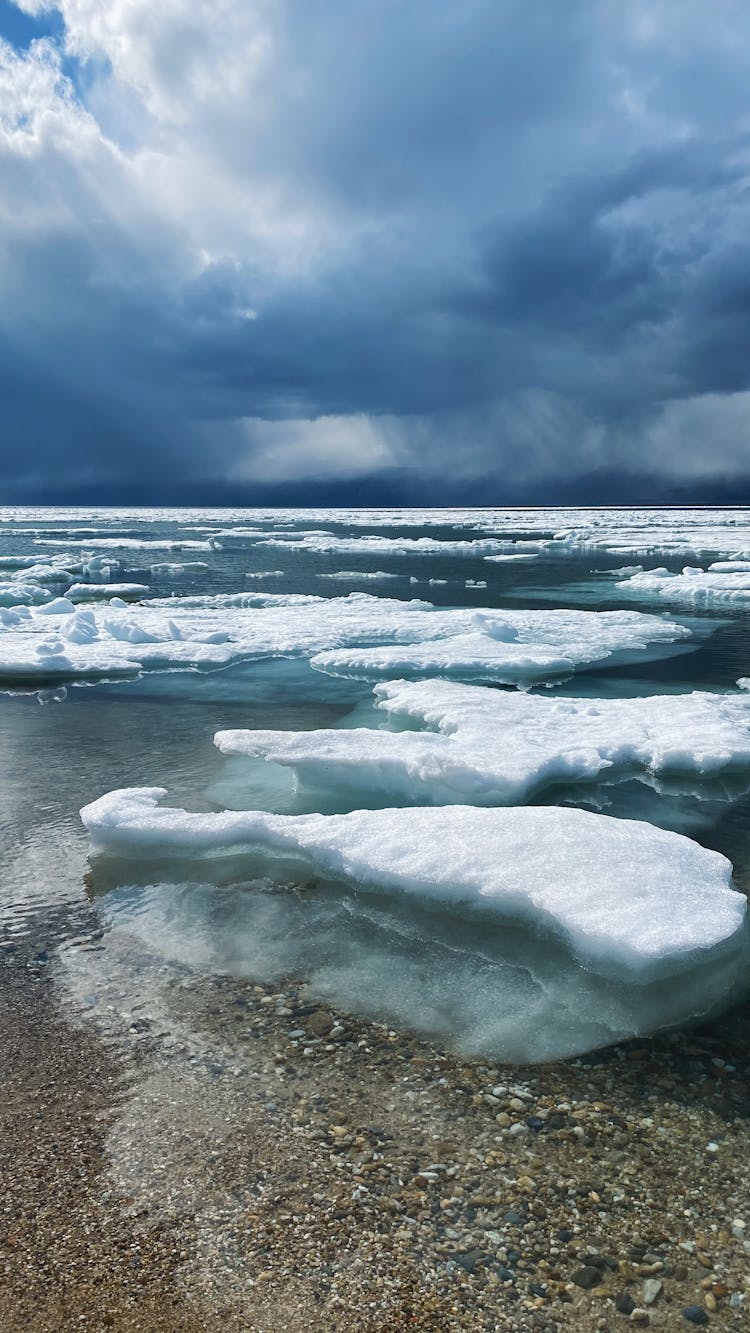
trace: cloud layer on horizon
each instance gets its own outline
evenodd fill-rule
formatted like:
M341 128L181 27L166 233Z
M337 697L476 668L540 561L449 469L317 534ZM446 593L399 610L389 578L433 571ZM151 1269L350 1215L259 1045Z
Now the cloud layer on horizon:
M24 45L0 44L0 330L3 440L0 474L4 499L144 498L171 485L174 500L296 485L387 484L416 498L443 494L448 476L465 498L524 497L594 477L654 477L696 488L750 479L750 27L742 0L725 0L709 14L701 0L578 0L572 5L531 5L515 0L360 1L243 0L18 0L17 7L53 34Z

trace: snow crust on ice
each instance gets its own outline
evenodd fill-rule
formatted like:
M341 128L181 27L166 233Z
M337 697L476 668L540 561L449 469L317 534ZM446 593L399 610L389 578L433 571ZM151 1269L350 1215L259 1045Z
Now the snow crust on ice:
M95 854L124 858L198 857L247 849L301 854L317 873L372 889L477 909L496 918L526 920L562 936L578 958L595 967L628 972L642 979L725 944L742 929L747 899L732 887L729 861L681 836L638 821L618 820L571 808L540 807L491 809L468 806L402 808L335 815L281 815L255 811L197 814L158 805L166 790L160 788L132 788L110 792L80 811Z
M681 573L674 573L665 568L660 568L638 572L617 583L618 589L628 595L643 599L701 605L742 604L750 601L750 562L715 562L706 570L699 567L685 566Z
M335 674L392 673L393 658L398 659L400 675L409 672L410 653L413 668L435 674L441 661L447 672L515 681L555 678L585 664L604 661L622 650L642 655L691 638L689 629L675 622L637 612L531 611L501 613L460 608L437 608L428 603L398 601L356 592L341 598L245 593L199 598L165 598L134 606L112 603L76 611L70 602L58 609L56 633L66 646L64 652L46 653L43 642L50 629L42 608L6 610L0 618L0 680L19 684L55 669L56 679L89 678L175 668L211 668L269 656L312 656L315 667Z
M648 626L631 619L632 612L587 612L554 610L521 612L475 612L467 628L458 623L456 633L372 646L324 650L311 658L312 667L334 675L373 678L445 674L467 680L515 683L557 678L571 674L578 667L631 653L645 656L649 644L676 642L686 637L683 626L664 621L653 639Z
M422 682L397 681L376 686L377 706L398 722L406 719L430 730L387 731L368 727L306 731L234 730L217 732L214 742L222 753L261 757L294 770L299 783L320 789L346 791L358 800L379 795L386 799L419 803L497 805L523 802L544 786L558 781L591 780L614 770L641 770L648 774L685 773L703 778L750 766L750 698L701 692L627 699L560 698L500 691L438 680Z

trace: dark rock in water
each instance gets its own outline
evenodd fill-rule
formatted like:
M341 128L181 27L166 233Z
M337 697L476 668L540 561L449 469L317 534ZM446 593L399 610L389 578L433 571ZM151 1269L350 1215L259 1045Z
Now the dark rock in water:
M566 1243L572 1240L574 1236L574 1232L567 1228L562 1228L557 1230L556 1235L557 1240Z
M548 1116L546 1123L549 1130L559 1130L565 1127L568 1123L568 1118L567 1114L560 1112L554 1112Z
M588 1251L580 1255L583 1266L592 1266L601 1269L610 1264L605 1256L597 1252L592 1252Z
M527 1125L532 1132L539 1133L545 1128L545 1121L534 1115L527 1117L526 1122Z
M571 1281L578 1286L584 1289L588 1289L596 1285L600 1280L600 1272L599 1268L592 1265L585 1265L574 1272L571 1276Z
M327 1011L319 1009L313 1012L307 1019L305 1025L308 1032L314 1036L321 1037L327 1035L334 1025L334 1020L332 1015Z
M709 1319L707 1314L703 1307L696 1305L692 1305L682 1309L682 1314L684 1319L693 1324L702 1326L709 1324Z
M635 1303L629 1292L625 1291L621 1291L614 1297L615 1308L621 1313L629 1316L635 1307Z
M514 1210L509 1210L504 1216L504 1221L509 1224L515 1226L523 1225L525 1218Z
M479 1249L473 1249L464 1253L456 1253L451 1256L454 1262L467 1272L474 1273L478 1265L486 1263L487 1257L483 1251Z

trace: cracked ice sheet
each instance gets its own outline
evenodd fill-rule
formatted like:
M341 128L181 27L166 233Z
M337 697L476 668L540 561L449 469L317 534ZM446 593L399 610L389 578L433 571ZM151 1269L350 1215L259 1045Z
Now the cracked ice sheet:
M401 803L503 805L525 801L538 789L553 782L592 780L607 772L641 770L647 774L688 774L704 778L750 766L750 698L702 693L615 700L563 698L505 692L435 680L421 682L392 682L375 687L379 708L398 721L408 719L430 730L386 731L369 728L331 729L307 732L234 730L217 732L214 742L222 753L261 757L294 770L299 781L323 791L356 793L359 800L378 796Z
M714 562L707 570L686 566L681 573L674 573L665 568L637 572L616 584L618 591L627 595L645 600L698 605L743 605L750 601L750 562L738 561Z
M94 856L140 860L195 860L230 853L300 856L308 870L372 891L478 913L489 921L522 920L564 939L578 959L607 975L624 974L641 984L702 959L734 939L743 928L747 899L732 887L730 862L684 837L638 821L618 820L572 808L543 807L484 809L472 806L415 807L330 815L282 815L256 811L198 814L158 805L165 792L162 788L131 788L111 792L81 809Z
M427 661L434 675L436 656L444 661L446 672L523 683L569 675L576 666L602 662L629 652L642 659L690 641L690 630L677 622L637 612L530 611L502 613L461 608L434 608L430 603L390 600L359 592L339 599L258 593L201 598L170 598L129 607L122 603L77 610L63 597L37 609L20 607L0 611L0 681L9 684L108 678L153 670L221 668L232 663L276 656L311 656L314 665L333 674L359 674L358 656L376 653L384 655L374 671L391 673L393 654Z

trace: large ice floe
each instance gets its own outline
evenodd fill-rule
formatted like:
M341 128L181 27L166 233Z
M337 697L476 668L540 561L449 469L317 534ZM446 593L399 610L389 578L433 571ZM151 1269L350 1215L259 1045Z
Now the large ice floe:
M642 600L710 606L747 604L750 600L750 561L737 560L713 562L708 568L686 566L679 574L664 568L639 570L617 584L618 591Z
M479 537L467 540L437 539L429 537L390 537L378 535L346 536L315 534L296 534L285 535L265 533L262 545L267 546L277 546L292 550L300 550L325 554L369 556L452 556L478 558L487 554L504 552L513 553L516 549L516 543L508 539Z
M582 666L607 661L620 663L661 653L667 646L685 642L684 635L672 633L682 627L665 622L653 639L647 627L628 618L633 613L612 611L588 613L591 619L575 621L584 612L553 610L546 612L475 612L464 627L457 620L454 634L425 635L377 645L357 646L321 651L312 657L311 666L328 674L369 679L442 675L468 681L520 684L563 678Z
M236 888L238 910L249 912L249 956L257 957L259 930L280 961L312 969L311 988L418 1029L446 1033L462 1048L515 1059L551 1058L687 1018L721 1003L733 983L745 945L745 898L732 887L729 861L683 837L640 822L619 820L574 809L537 807L486 810L471 805L288 816L255 811L196 814L159 805L164 790L147 788L114 791L82 809L96 867L104 862L123 884L136 884L155 872L193 883L227 857L241 858L245 878L260 873L282 883L308 881L309 934L299 919L292 948L278 939L291 923L283 913L268 926L265 897ZM161 892L158 910L168 912L172 951L180 949L182 897L169 910ZM356 934L367 920L378 938L358 942L356 959L346 952L346 931ZM138 906L142 929L154 935L153 894ZM241 970L242 947L236 918L231 927L234 970ZM327 918L327 947L321 948L320 914ZM330 915L341 907L332 945Z
M524 685L564 677L580 666L658 655L690 643L690 631L676 621L632 611L595 612L552 610L546 611L478 612L468 608L437 608L427 602L404 602L359 593L340 598L246 593L199 598L169 598L129 607L119 600L77 611L69 599L61 597L40 608L16 607L0 611L0 682L18 685L43 679L59 681L135 675L141 671L194 668L210 669L269 656L309 656L317 669L337 675L445 674Z
M674 773L703 779L746 769L750 778L750 699L743 695L725 695L702 692L626 699L588 699L512 693L440 680L383 683L375 688L379 708L399 724L410 723L429 730L380 730L373 727L303 731L234 730L217 732L214 742L224 754L262 758L294 770L298 786L362 804L393 802L403 803L499 805L522 802L549 784L636 773L645 779Z

